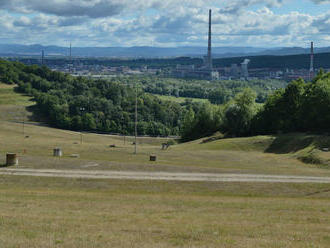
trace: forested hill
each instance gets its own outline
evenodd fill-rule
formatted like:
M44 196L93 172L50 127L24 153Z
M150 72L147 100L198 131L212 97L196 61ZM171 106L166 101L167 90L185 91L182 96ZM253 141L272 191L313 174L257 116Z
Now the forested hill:
M239 64L243 62L245 58L250 59L249 69L261 68L288 69L309 69L310 61L310 55L306 54L302 54L298 55L278 56L271 56L267 55L261 56L254 56L238 57L214 59L214 67L229 67L233 64ZM149 59L145 58L135 59L124 59L96 58L74 58L74 63L88 65L119 66L128 66L132 68L146 66L150 68L175 68L178 64L185 65L193 65L200 66L203 64L203 60L199 58L181 57L176 58L160 59ZM315 68L330 68L330 53L317 53L315 56ZM68 64L69 60L66 58L53 58L49 57L45 59L45 65L52 65L63 66ZM40 59L36 57L32 58L14 58L25 64L40 64Z
M187 101L183 104L167 101L163 101L156 97L138 90L138 134L159 135L180 134L183 140L189 140L201 138L219 131L227 135L244 136L259 134L272 134L280 132L330 132L330 73L326 74L321 70L313 80L307 83L300 79L289 83L285 89L278 89L269 96L264 105L256 104L257 93L250 88L243 89L232 99L220 106L207 103L198 103ZM66 74L52 71L46 67L29 66L16 62L0 61L0 81L6 83L18 83L18 90L34 97L37 103L37 110L46 117L51 125L65 129L110 132L132 134L134 129L135 89L117 82L100 80L96 81L80 77L76 78Z
M214 61L214 67L229 67L233 64L238 64L242 63L246 59L250 59L249 68L253 69L260 68L264 68L287 69L285 68L294 69L309 69L310 63L310 54L303 54L299 55L277 56L259 56L239 57L216 59ZM314 55L314 60L315 68L330 68L330 53L319 53Z
M166 101L162 101L158 98L152 95L118 83L101 80L95 81L80 77L76 78L64 73L52 71L46 67L29 66L16 62L0 61L0 82L10 84L14 83L18 84L17 90L34 97L37 103L37 111L45 117L52 126L66 129L107 132L127 134L134 134L135 108L135 97L136 91L138 96L138 131L140 135L152 135L157 136L178 135L181 117L185 114L185 107L174 102Z

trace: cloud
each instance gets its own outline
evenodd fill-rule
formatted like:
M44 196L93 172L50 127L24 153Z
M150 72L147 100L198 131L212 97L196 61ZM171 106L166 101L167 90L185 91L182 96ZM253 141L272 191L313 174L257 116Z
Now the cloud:
M330 2L330 0L313 0L311 1L317 4L329 4Z
M317 29L319 33L325 33L330 34L330 12L323 14L319 16L313 20L312 25L315 29Z
M220 10L220 13L229 14L236 14L241 11L247 8L248 7L258 4L263 4L268 7L270 7L279 6L283 4L284 0L232 0L234 1L230 1L225 7Z
M174 13L185 11L185 9L194 8L206 9L211 6L215 7L221 5L220 13L227 14L236 14L251 6L258 5L262 5L269 8L274 7L278 7L291 0L225 0L220 3L216 0L162 0L45 0L0 0L0 8L21 13L41 13L67 17L73 17L82 16L92 18L97 18L110 17L118 15L125 15L143 11L149 9L155 9ZM325 4L330 3L330 0L310 0L316 4Z
M0 7L13 11L24 13L39 13L50 14L60 16L87 16L92 18L96 18L101 17L110 16L118 14L124 9L127 4L127 1L111 0L70 0L50 0L46 1L42 0L13 0L9 1L0 1Z
M134 12L139 12L148 9L167 9L171 10L180 8L180 6L188 7L201 7L216 1L214 0L181 0L179 4L177 0L169 0L165 1L161 0L45 0L0 0L0 8L21 13L39 13L50 14L58 16L84 16L92 18L96 18L109 17L121 14L126 14Z
M0 42L7 40L18 43L37 43L62 45L70 39L75 45L86 46L125 46L148 45L167 46L190 45L205 45L207 41L208 8L213 8L213 40L215 46L230 45L256 46L261 45L272 46L299 45L311 39L321 41L327 37L320 35L330 31L330 14L315 15L292 12L281 15L271 8L283 6L291 0L226 0L220 1L214 0L153 0L36 0L0 0L0 28L3 32L0 36ZM326 4L330 1L312 0L316 4Z

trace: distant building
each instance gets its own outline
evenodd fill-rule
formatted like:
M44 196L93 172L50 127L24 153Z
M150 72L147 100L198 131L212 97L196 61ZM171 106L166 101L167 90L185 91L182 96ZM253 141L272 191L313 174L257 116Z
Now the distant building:
M230 70L230 76L236 78L238 78L240 73L239 70L239 68L237 64L232 64Z
M245 59L241 64L242 76L243 77L246 79L248 79L249 75L248 69L248 65L250 62L250 60L249 59Z

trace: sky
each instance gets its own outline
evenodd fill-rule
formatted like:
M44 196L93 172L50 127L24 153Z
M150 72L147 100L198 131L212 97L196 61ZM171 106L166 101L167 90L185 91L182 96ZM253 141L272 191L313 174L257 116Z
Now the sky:
M71 41L74 46L84 47L91 46L111 47L118 46L124 47L139 46L176 47L185 46L207 46L208 18L208 10L212 8L213 30L213 46L232 46L273 47L290 47L295 46L308 47L310 41L314 41L317 47L330 46L330 0L0 0L0 44L34 44L67 46Z

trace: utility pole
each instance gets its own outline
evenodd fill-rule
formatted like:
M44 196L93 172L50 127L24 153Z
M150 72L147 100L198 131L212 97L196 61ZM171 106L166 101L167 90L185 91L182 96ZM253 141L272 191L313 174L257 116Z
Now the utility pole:
M212 11L210 8L209 13L209 24L208 41L208 46L207 63L209 65L207 65L210 70L213 70L212 52L212 37L211 39L212 35Z
M25 134L25 123L26 115L24 111L23 110L22 117L23 120L22 121L23 127L22 125L23 129L23 149L24 147L23 151L24 155L26 153L25 142L26 137Z
M82 107L80 108L81 120L81 125L82 123L82 114L85 109L86 108ZM83 144L83 138L82 129L80 132L80 143Z
M310 82L314 77L314 42L311 42L310 60L310 69L309 76Z
M41 63L43 67L44 64L44 50L42 50L42 56Z
M72 63L72 45L70 41L69 55L70 63Z
M126 145L126 135L124 131L122 129L123 134L123 138L124 146ZM125 119L126 118L122 117L122 128L124 125Z
M134 141L135 145L134 154L137 154L137 117L138 119L137 112L137 85L135 82L135 143Z
M25 138L25 117L23 112L23 138Z

